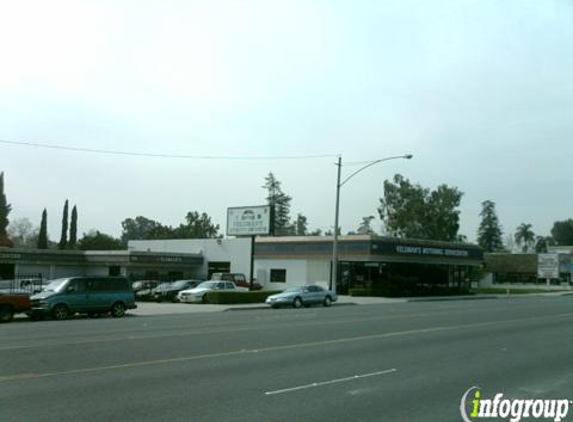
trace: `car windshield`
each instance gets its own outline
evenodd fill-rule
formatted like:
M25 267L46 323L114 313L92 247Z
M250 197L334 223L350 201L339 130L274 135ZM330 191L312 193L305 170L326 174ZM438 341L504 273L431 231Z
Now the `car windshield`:
M50 281L50 282L44 289L45 291L60 292L67 283L70 280L66 278L62 279L58 279Z
M204 282L198 285L197 288L213 288L218 284L217 282L213 282L209 281L210 282Z
M187 286L190 282L188 281L182 280L184 281L179 281L175 282L172 284L172 288L176 289L179 288L183 288Z
M302 291L305 288L301 286L297 287L290 288L284 291L284 293L293 293Z

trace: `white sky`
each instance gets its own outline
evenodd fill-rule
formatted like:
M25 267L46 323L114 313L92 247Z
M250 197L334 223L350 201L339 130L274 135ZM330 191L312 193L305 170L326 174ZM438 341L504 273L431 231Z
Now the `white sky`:
M0 170L5 172L6 194L13 207L11 219L26 217L39 226L42 209L48 208L50 238L58 241L64 200L79 207L79 234L94 228L119 237L122 219L142 215L173 226L182 222L187 211L207 212L224 230L227 207L265 203L264 178L271 170L282 183L283 191L293 197L291 212L307 215L310 229L333 228L337 153L347 162L369 160L406 153L414 153L414 159L389 161L372 167L344 186L341 198L341 223L344 232L356 229L363 216L376 215L383 182L397 173L430 189L444 183L464 191L460 232L475 240L482 200L494 200L505 235L514 232L519 223L531 223L536 234L548 235L554 221L572 217L571 170L573 122L573 2L569 0L423 0L382 1L350 0L226 1L0 0L0 140L149 153L212 156L291 156L332 154L332 157L302 160L199 160L115 156L36 148L0 143ZM348 175L358 167L343 166L343 175Z

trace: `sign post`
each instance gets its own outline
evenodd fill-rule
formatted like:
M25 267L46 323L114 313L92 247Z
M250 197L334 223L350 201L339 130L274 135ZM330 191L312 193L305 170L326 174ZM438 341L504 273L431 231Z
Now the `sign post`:
M250 269L250 288L252 291L254 280L254 261L255 241L256 235L270 235L273 223L271 206L267 205L261 206L239 207L232 207L227 209L227 227L226 234L229 236L235 236L240 237L247 236L251 238Z
M560 275L559 272L559 254L538 254L538 266L537 275L538 279L545 279L547 287L550 287L550 279L558 279Z

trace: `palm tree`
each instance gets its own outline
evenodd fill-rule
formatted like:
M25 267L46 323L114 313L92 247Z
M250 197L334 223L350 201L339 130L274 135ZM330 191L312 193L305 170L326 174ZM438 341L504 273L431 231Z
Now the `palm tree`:
M522 223L517 229L515 235L515 240L518 245L522 247L522 252L526 253L532 248L535 243L536 238L534 233L532 229L532 224Z

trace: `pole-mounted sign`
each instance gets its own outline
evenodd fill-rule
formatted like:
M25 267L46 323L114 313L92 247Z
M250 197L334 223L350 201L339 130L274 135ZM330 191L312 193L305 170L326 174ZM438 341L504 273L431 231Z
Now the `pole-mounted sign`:
M227 208L227 227L226 234L229 236L244 236L267 235L271 233L272 223L271 214L271 207L267 205L261 206L239 207Z
M540 279L547 279L547 285L549 286L551 279L557 279L560 277L559 264L559 254L538 254L538 264L537 277Z
M254 277L254 263L255 237L258 235L268 235L272 233L273 225L274 221L271 206L267 205L261 206L239 207L227 208L227 228L226 232L228 236L249 236L251 240L250 269L250 289L253 289Z

